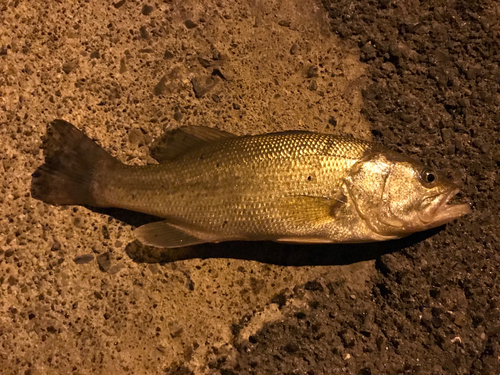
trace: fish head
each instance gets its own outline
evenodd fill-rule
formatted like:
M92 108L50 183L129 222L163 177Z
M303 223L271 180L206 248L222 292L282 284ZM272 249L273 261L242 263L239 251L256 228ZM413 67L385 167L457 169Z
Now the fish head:
M345 181L348 193L354 204L358 213L365 221L370 228L378 234L390 238L399 238L420 231L440 226L470 212L470 206L466 204L449 204L450 200L460 191L456 185L433 170L403 155L390 151L369 154L353 166L350 174Z

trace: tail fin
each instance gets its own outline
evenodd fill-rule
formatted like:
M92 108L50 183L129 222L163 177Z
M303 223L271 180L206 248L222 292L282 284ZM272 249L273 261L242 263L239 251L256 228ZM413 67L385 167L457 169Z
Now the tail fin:
M33 197L48 203L60 205L71 204L78 204L99 206L99 202L95 198L93 193L95 189L94 178L97 174L102 175L104 171L119 162L105 151L93 141L71 124L63 120L53 120L47 130L47 137L45 141L45 164L38 168L33 174L31 193Z

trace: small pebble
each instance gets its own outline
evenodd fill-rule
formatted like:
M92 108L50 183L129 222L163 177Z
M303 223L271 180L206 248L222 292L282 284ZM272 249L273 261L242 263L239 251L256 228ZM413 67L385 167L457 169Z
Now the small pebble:
M79 216L73 218L73 225L78 228L83 228L85 224L85 221Z
M210 67L211 63L210 61L204 58L200 57L198 57L198 60L201 66L205 68L206 68Z
M109 268L108 274L115 274L119 272L125 266L122 264L116 264Z
M169 323L170 334L172 338L180 337L183 332L183 327L182 327L176 322L171 322L173 323Z
M284 350L289 353L293 353L297 352L300 348L299 347L296 343L289 343L284 346Z
M183 115L180 111L176 111L174 114L174 116L173 116L176 121L181 121L183 117Z
M464 327L467 323L467 319L465 315L463 313L459 312L455 314L453 318L453 323L459 327Z
M376 54L376 50L374 46L371 44L367 43L361 48L361 52L365 54L367 58L374 58Z
M340 337L345 347L353 347L355 343L355 337L353 332L349 330L345 331L340 334Z
M71 60L73 61L68 61L63 64L62 69L66 74L68 74L74 70L78 65L78 61L76 60Z
M100 270L104 272L106 272L110 269L111 265L110 254L111 253L107 252L97 256L97 260L99 267Z
M131 145L136 146L143 142L144 138L143 134L141 130L137 128L133 128L135 129L131 129L129 133L129 141Z
M186 27L186 28L191 29L196 28L197 26L197 24L191 20L186 20L184 23Z
M314 80L312 80L309 85L308 88L308 89L312 91L316 91L318 86L316 81Z
M85 264L90 262L94 259L94 255L92 254L85 254L77 256L74 258L74 262L77 264Z
M441 131L442 138L444 142L446 142L453 139L455 134L453 130L449 128L443 128Z
M193 78L191 81L196 98L200 98L202 97L208 92L213 89L220 79L216 76L207 76L203 77Z
M150 39L150 34L146 28L147 27L143 26L141 27L140 28L140 32L141 38L148 40Z
M441 318L437 317L433 317L431 320L432 325L436 328L440 328L442 326L443 322L443 320Z
M166 86L167 78L164 76L163 76L158 83L154 88L154 94L157 96L164 94L167 90L167 84Z
M148 15L152 13L154 9L155 8L149 5L144 5L142 9L142 14L144 15Z
M297 53L298 49L298 45L295 43L291 46L290 50L290 54L293 55L295 55Z
M494 152L492 157L495 162L499 163L500 161L500 150L499 150L495 152Z
M330 117L328 121L328 122L332 127L336 127L337 123L337 121L335 117L331 116Z
M122 1L118 1L118 2L113 4L113 6L117 9L124 5L126 1L127 0L120 0Z
M164 55L164 59L172 59L174 56L172 52L168 50L165 50Z
M372 372L370 368L369 367L365 367L365 368L360 369L357 374L358 375L372 375Z
M306 314L302 312L298 312L294 314L296 315L295 316L296 318L301 320L305 318L306 316Z
M126 63L126 58L122 58L120 61L120 67L119 72L122 74L126 72L127 72L128 69Z
M228 80L228 78L226 74L224 74L220 67L213 69L212 74L213 76L217 76L224 80Z
M312 78L318 76L318 67L313 65L309 67L306 72L306 77L308 78Z
M148 265L148 267L153 274L156 274L160 272L160 270L157 264L156 263L152 263Z

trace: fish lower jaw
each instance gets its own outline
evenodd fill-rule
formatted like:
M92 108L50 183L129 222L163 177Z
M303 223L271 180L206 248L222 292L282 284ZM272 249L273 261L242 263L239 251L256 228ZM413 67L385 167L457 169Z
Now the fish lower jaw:
M454 220L471 212L471 208L469 204L455 204L451 205L449 204L445 204L440 207L430 220L422 220L426 230L437 227L448 223Z
M459 192L458 188L449 191L447 194L443 194L442 198L434 204L434 208L428 211L424 215L419 215L422 222L426 227L428 229L440 226L445 224L471 212L471 208L469 204L466 203L462 204L451 204L449 203L455 195Z
M465 203L466 204L457 204L449 205L451 204L446 204L440 208L438 213L436 214L435 221L439 221L443 224L450 221L454 220L471 212L471 208L469 204Z

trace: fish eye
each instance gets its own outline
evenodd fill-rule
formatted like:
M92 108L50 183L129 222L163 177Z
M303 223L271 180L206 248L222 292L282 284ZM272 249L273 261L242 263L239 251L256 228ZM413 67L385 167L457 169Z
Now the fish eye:
M430 187L434 186L437 182L437 173L432 170L428 169L424 169L421 173L421 179L423 183L426 187Z

